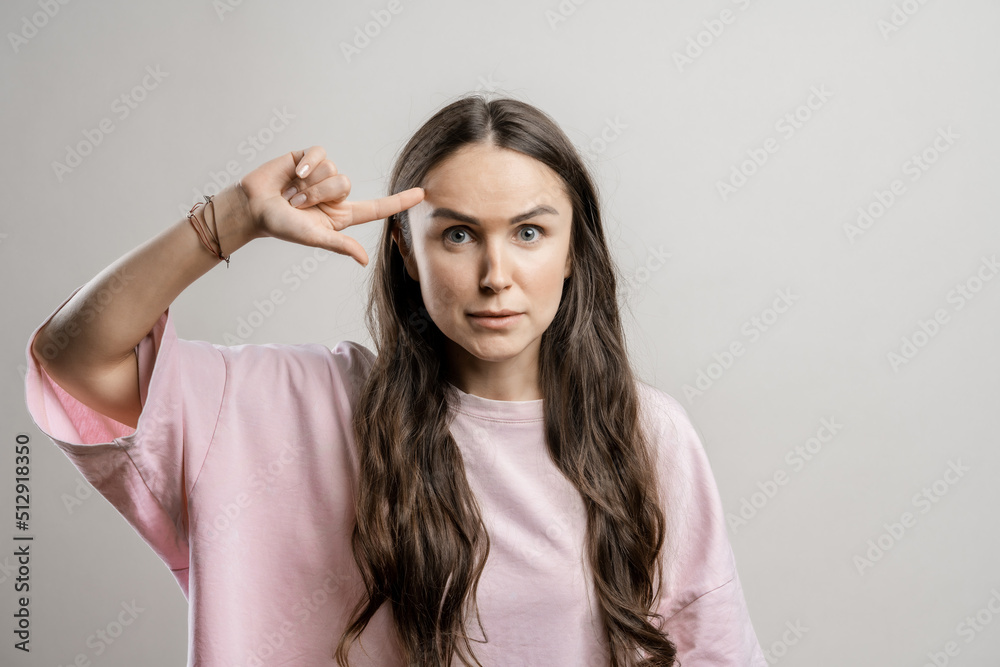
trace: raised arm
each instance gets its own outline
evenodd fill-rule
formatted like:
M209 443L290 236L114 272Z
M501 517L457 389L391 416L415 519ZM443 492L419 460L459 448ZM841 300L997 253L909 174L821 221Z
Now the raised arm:
M40 330L32 342L32 354L53 380L82 403L122 423L135 427L141 410L137 362L135 347L180 293L221 260L204 246L186 216L144 243L125 254L86 283ZM213 204L220 245L227 256L255 237L247 205L247 197L237 184L215 196ZM201 207L195 213L203 220L212 214Z
M147 242L130 251L92 278L40 329L31 346L32 354L52 379L77 400L123 424L136 428L141 410L136 347L181 292L221 260L202 244L186 216ZM338 172L321 146L302 151L293 151L265 163L216 196L213 203L220 246L227 256L253 239L267 236L314 247L319 247L352 257L367 266L367 254L357 241L339 232L344 227L383 218L413 206L423 200L423 190L416 188L377 200L347 203L350 180ZM212 216L201 206L195 214ZM300 203L293 195L302 193L307 197Z

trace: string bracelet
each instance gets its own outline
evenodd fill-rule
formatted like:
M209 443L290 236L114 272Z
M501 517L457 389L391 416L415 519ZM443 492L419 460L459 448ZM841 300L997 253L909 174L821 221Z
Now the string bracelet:
M205 203L199 202L193 205L187 216L202 243L212 254L225 261L228 269L231 255L227 256L223 255L218 237L217 219L215 209L214 196L204 195ZM210 204L212 209L212 224L215 228L214 232L209 228L207 220L207 210ZM205 216L206 220L202 220L194 213L199 206L206 211Z

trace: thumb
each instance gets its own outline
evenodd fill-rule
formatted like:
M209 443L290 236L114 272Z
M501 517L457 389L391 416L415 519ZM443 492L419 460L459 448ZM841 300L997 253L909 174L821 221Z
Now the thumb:
M356 240L350 237L340 233L335 233L324 239L323 247L339 254L351 257L363 266L367 266L369 262L368 256L362 245Z

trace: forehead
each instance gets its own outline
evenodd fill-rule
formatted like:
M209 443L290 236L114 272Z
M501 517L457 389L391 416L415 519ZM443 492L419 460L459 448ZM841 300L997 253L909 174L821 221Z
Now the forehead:
M569 200L562 180L550 167L535 159L516 151L483 144L472 144L461 148L428 172L423 184L426 200L440 206L489 207L493 215L503 215L509 212L520 213L535 204L568 204Z

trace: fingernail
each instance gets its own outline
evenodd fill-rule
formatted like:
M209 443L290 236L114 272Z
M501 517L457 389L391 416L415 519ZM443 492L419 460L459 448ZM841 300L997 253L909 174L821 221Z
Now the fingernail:
M309 164L303 164L295 171L300 178L305 176L309 169Z
M287 200L293 195L297 192L297 188L293 186L289 188L281 195Z
M306 199L306 195L303 193L299 193L292 198L289 202L293 207L297 206L303 203Z

